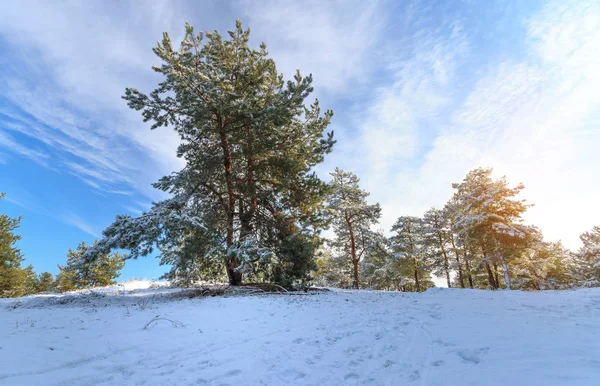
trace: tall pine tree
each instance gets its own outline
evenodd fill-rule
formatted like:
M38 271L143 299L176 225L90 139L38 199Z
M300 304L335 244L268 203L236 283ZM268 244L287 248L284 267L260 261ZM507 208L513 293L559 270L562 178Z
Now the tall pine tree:
M427 252L427 246L426 242L427 232L421 218L410 216L402 216L397 219L391 230L394 234L390 237L390 241L394 254L395 259L401 264L404 276L412 276L413 284L410 289L417 292L423 291L427 288L434 285L430 278L429 270L431 266L431 262Z
M367 204L369 193L359 188L359 178L352 173L337 168L331 173L332 179L329 186L331 191L328 201L328 207L333 217L333 229L335 233L335 237L331 244L337 253L345 257L345 261L352 261L353 283L353 288L360 288L360 278L359 265L363 257L368 250L373 247L373 242L378 236L370 229L372 225L377 224L381 215L381 208L379 204Z
M426 248L433 261L434 274L437 276L445 276L448 288L452 287L451 280L450 242L451 232L448 220L445 216L444 212L438 209L432 208L423 215L423 222Z
M177 153L186 162L183 169L161 179L153 186L169 194L170 198L154 204L151 210L137 218L121 215L104 232L105 238L84 257L89 259L115 248L128 249L132 258L149 254L158 246L164 262L179 270L190 265L190 261L209 258L222 260L230 285L241 285L244 272L255 276L257 268L285 269L302 265L280 263L298 258L312 262L318 230L322 225L322 211L327 186L311 171L331 149L334 143L331 132L323 138L333 112L327 111L322 115L318 100L307 106L305 101L313 91L311 76L303 77L298 71L292 81L285 82L263 44L257 50L249 47L250 29L244 30L239 19L226 40L217 31L196 34L191 25L186 25L186 32L179 48L175 49L167 32L154 51L163 63L153 69L165 78L149 95L129 87L124 97L130 107L141 112L145 120L152 122L152 129L169 126L179 134L181 141ZM298 243L306 244L302 254L293 254L289 245L298 247ZM297 272L283 275L289 279L303 275ZM302 264L308 270L315 264Z
M521 183L514 188L509 187L505 177L495 180L491 177L492 169L479 168L469 172L463 181L452 185L456 190L454 199L456 202L458 215L453 228L463 240L467 240L479 248L483 257L482 261L485 266L490 286L494 288L500 288L497 272L497 263L501 264L503 271L506 288L511 289L510 275L507 262L509 255L505 252L527 241L527 235L531 232L531 228L522 224L522 216L530 205L526 204L524 200L514 199L524 187Z

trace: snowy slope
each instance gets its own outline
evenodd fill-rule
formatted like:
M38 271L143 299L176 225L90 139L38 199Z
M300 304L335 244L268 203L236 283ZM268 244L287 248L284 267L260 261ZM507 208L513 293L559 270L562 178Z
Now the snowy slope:
M128 287L114 287L92 295L82 293L65 297L41 296L0 301L0 385L92 385L99 384L156 385L329 385L356 384L389 385L600 385L600 289L553 292L498 292L452 289L434 289L422 294L342 291L300 296L271 295L244 297L221 297L169 300L163 296L173 290L164 288L144 289L142 284ZM176 322L160 319L143 328L157 315Z

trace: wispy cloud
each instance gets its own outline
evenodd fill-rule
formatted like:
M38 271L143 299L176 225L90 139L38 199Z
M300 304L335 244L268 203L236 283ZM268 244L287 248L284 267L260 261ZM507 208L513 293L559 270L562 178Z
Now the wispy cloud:
M167 130L150 133L136 113L129 112L120 97L125 87L133 84L141 88L152 83L153 75L149 68L154 61L150 48L165 26L169 26L167 12L159 23L154 14L162 9L158 3L124 3L116 8L106 7L100 2L51 4L41 1L31 3L25 8L21 2L6 2L0 17L0 35L5 38L6 52L11 59L0 72L0 97L8 101L0 106L0 113L10 118L1 123L7 129L17 131L47 145L50 149L66 156L69 162L62 162L63 156L56 158L60 167L98 186L111 182L119 182L133 186L146 186L155 178L157 172L172 170L179 163L174 154L177 137ZM73 166L88 164L87 170L94 169L93 176ZM140 171L138 167L140 161L153 167ZM134 10L139 19L133 21L129 16ZM146 20L153 20L158 24L146 24ZM151 189L141 188L147 193Z
M6 201L11 203L24 209L32 212L52 217L52 212L42 205L36 197L32 193L27 190L20 187L14 187L10 192L6 192Z
M367 171L376 185L388 179L389 174L405 162L415 157L424 146L428 136L432 134L432 128L438 126L442 109L450 103L453 94L449 84L454 76L456 65L466 53L468 44L458 24L454 24L449 31L438 31L434 33L417 29L410 29L412 36L404 40L403 51L410 47L409 53L403 52L404 59L400 56L389 65L393 72L393 84L378 88L367 111L366 117L360 117L364 120L359 123L361 131L360 141L364 144L369 165Z
M24 146L19 143L12 137L6 133L0 131L0 146L7 150L25 157L34 161L43 166L47 166L48 164L49 155L45 152Z
M267 1L238 1L243 13L252 29L255 39L262 39L266 41L270 52L276 59L279 71L291 78L298 68L303 74L314 73L318 93L325 91L336 93L346 91L358 84L367 82L368 76L375 68L373 49L381 40L381 33L386 17L383 12L383 1L324 1L312 0L300 2L289 0L271 0Z
M100 238L100 233L90 224L84 219L80 216L72 212L68 211L60 215L60 219L64 222L75 227L80 230L96 238Z
M5 200L26 210L37 214L53 218L61 222L72 226L94 237L98 238L100 234L95 226L81 216L68 209L60 208L48 208L40 202L40 200L33 194L29 191L20 187L16 187L6 195Z

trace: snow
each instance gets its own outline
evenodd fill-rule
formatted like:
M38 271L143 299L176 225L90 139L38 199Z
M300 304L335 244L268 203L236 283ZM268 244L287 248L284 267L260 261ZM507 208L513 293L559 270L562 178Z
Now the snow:
M594 288L569 291L510 292L451 289L433 289L421 294L365 291L337 291L313 294L188 298L184 296L175 297L180 291L149 282L131 282L123 285L62 295L42 295L18 299L0 299L0 385L71 385L75 384L176 385L339 385L344 384L405 385L600 385L600 289Z

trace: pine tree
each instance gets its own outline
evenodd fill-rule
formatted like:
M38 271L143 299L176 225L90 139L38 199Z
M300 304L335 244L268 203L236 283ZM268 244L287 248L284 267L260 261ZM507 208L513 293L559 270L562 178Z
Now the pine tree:
M31 295L39 292L38 289L38 277L34 271L33 265L29 265L23 269L23 276L22 291L23 295Z
M510 289L511 285L505 250L516 247L525 241L527 235L530 231L530 227L523 225L521 217L530 205L526 204L524 200L517 200L513 198L525 187L521 184L514 188L509 187L505 177L495 181L491 177L492 169L485 169L479 168L469 172L463 181L452 185L456 189L455 198L459 214L453 228L462 239L468 240L479 247L483 256L482 261L486 269L490 286L495 289L500 287L497 272L497 263L501 264L504 274L506 288Z
M115 284L115 279L120 276L120 270L124 267L125 263L122 255L118 253L110 254L103 254L90 261L83 260L82 257L86 251L97 245L96 241L93 246L88 246L82 241L75 250L69 249L65 266L58 265L59 271L56 281L57 288L62 291L68 291L78 289Z
M472 289L474 286L470 266L470 259L468 259L467 249L467 239L459 239L459 235L455 230L455 226L457 219L460 215L459 210L459 206L455 196L453 196L447 203L443 209L444 217L447 221L449 228L450 253L454 256L456 269L458 273L457 278L458 284L462 288L466 288L466 282Z
M25 281L28 273L21 268L21 264L24 259L20 251L15 244L22 238L13 232L20 226L21 218L12 218L5 214L0 214L0 297L15 297L22 296L25 292ZM0 193L0 201L5 195L4 193Z
M275 228L265 229L267 235L266 239L273 249L276 257L273 263L263 269L264 276L264 280L276 283L287 288L292 288L295 286L305 287L311 279L311 275L317 268L315 257L318 253L319 248L323 245L320 237L309 230L300 228L299 226L289 221L280 221Z
M431 263L428 257L426 239L426 230L422 219L414 216L402 216L397 219L391 230L394 234L390 239L395 258L401 266L400 269L405 277L412 277L414 284L410 289L419 292L423 291L427 288L433 286L433 282L431 281L429 271Z
M336 253L330 248L327 246L323 246L316 261L317 266L317 270L314 274L314 283L321 286L341 288L352 288L354 284L354 277L352 261L342 254Z
M451 268L450 257L450 238L452 237L448 219L445 216L444 211L432 208L423 215L423 222L425 237L424 242L426 246L427 253L431 256L434 272L438 277L444 275L446 279L448 288L452 287L450 275Z
M365 287L378 290L406 290L404 277L406 276L403 272L402 265L398 260L393 258L393 253L388 241L382 233L377 233L371 249L361 264L361 274L363 278L363 282Z
M48 292L54 290L55 286L54 278L52 274L48 272L44 272L39 275L37 282L36 292Z
M360 288L360 277L359 266L362 258L373 245L376 235L370 228L378 222L381 215L381 208L378 203L369 205L366 200L370 193L360 189L358 177L352 173L337 168L331 173L332 179L329 185L331 191L328 201L328 207L333 218L333 229L335 233L335 237L331 244L337 252L347 261L352 261L353 287L357 289Z
M171 198L154 204L150 211L137 218L118 216L115 222L105 230L103 240L85 256L86 260L116 248L129 250L132 258L150 254L157 246L165 263L172 264L179 271L190 265L190 259L217 259L222 261L231 285L241 285L243 273L256 274L256 267L270 267L270 263L295 257L289 254L277 260L276 252L290 248L284 243L302 241L312 245L322 223L323 202L326 194L326 185L311 171L331 149L334 143L333 132L322 138L332 116L331 110L322 115L318 101L307 107L305 101L313 90L311 76L303 77L298 73L287 84L268 55L264 42L258 50L248 47L250 30L243 30L238 19L235 30L229 32L229 39L224 39L217 31L195 34L191 25L186 25L186 33L179 49L174 49L167 32L154 51L163 63L153 69L164 77L158 88L147 95L131 88L127 89L124 97L130 107L143 113L144 120L153 122L152 129L167 126L172 127L182 139L176 154L185 160L185 168L162 179L153 186L169 194ZM290 229L302 236L295 239L284 236ZM281 231L282 235L270 233L270 229Z
M536 230L527 236L536 239L526 248L519 248L518 255L514 260L512 269L514 278L513 284L517 288L531 290L559 289L568 288L573 284L573 278L568 270L572 261L570 252L564 248L560 242L545 242L541 233Z
M594 226L591 231L583 233L580 237L583 245L577 253L577 257L579 261L578 267L581 272L584 286L600 286L600 226Z
M226 280L227 276L223 259L219 259L201 258L209 253L211 240L208 237L208 232L196 232L193 237L187 237L178 242L182 245L186 245L183 249L171 248L171 245L176 245L176 242L171 243L168 247L158 247L161 252L161 265L166 264L171 266L170 270L160 278L169 280L176 285L187 286L199 281L203 282L220 283Z

